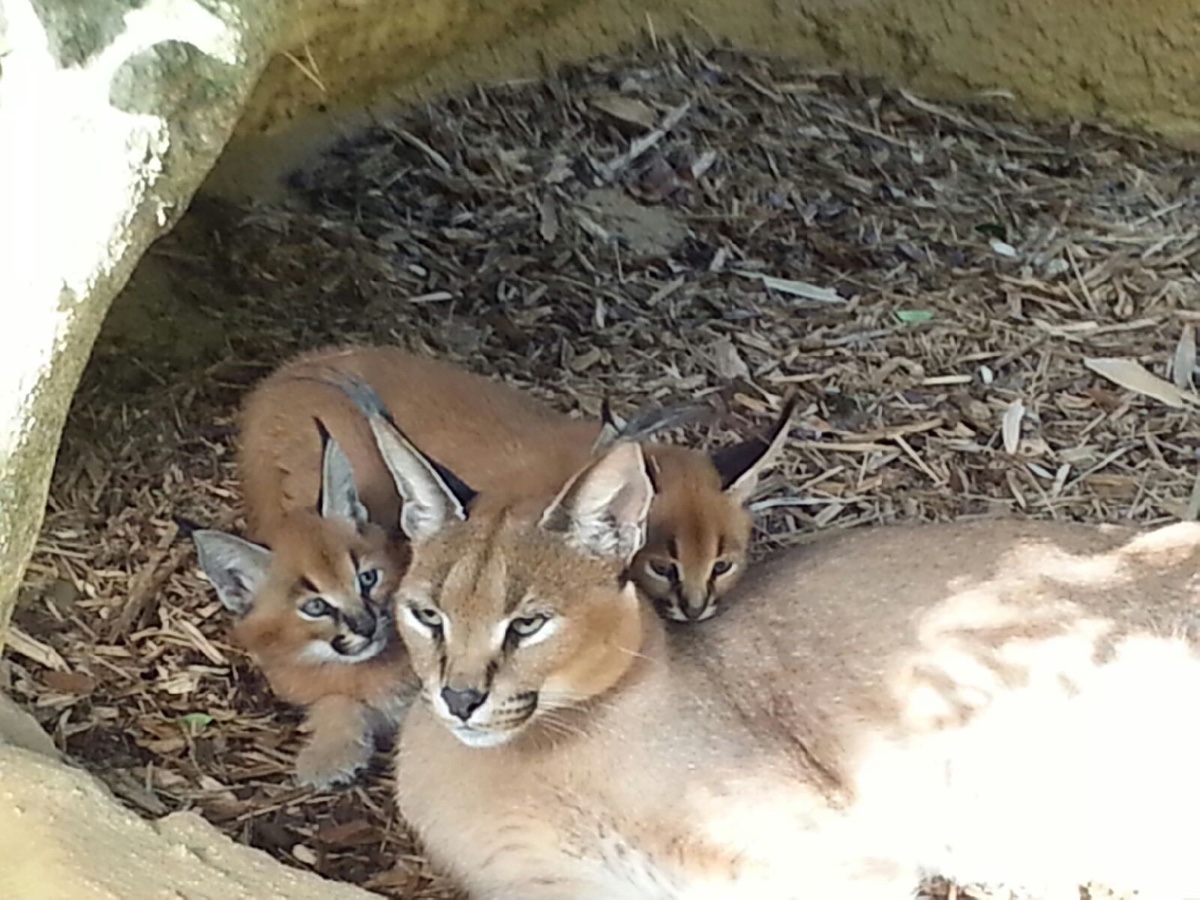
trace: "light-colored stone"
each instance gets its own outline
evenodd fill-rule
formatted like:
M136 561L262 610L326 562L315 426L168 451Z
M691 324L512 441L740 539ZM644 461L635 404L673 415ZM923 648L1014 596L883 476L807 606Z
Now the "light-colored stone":
M0 692L0 744L39 754L53 760L59 759L60 755L52 740L39 725L33 717L19 707L4 693Z
M4 325L0 330L0 638L42 519L47 487L67 409L104 314L146 247L176 220L222 149L255 82L279 38L277 0L9 0L0 0L0 296Z
M174 813L151 823L120 806L107 789L91 775L62 761L45 734L0 694L0 884L0 897L24 900L368 900L376 895L352 886L329 881L314 874L282 865L264 852L235 844L195 813Z

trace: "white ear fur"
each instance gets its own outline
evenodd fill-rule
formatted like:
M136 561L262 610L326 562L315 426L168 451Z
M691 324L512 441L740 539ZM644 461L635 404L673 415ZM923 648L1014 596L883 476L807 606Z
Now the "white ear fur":
M547 531L564 535L570 544L590 555L602 558L616 558L626 564L640 550L645 541L647 516L655 491L645 467L645 462L640 446L635 442L620 441L568 482L543 514L540 524Z
M336 440L329 436L325 442L322 466L319 513L323 518L338 517L348 519L356 525L363 525L368 520L368 513L360 499L352 466L349 459Z
M199 563L226 608L237 615L242 615L250 610L257 594L265 580L270 566L272 554L267 548L226 533L210 529L199 529L191 534L197 550Z
M467 517L463 504L429 460L390 422L378 415L369 415L369 423L384 461L403 500L400 525L406 536L414 543L419 543L433 536L452 520L464 521Z

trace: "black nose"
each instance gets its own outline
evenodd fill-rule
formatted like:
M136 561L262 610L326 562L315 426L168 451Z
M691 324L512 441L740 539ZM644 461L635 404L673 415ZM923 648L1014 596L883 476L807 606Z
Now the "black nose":
M486 701L487 694L472 688L457 690L445 686L441 692L441 696L452 715L466 722L474 711Z
M372 637L375 632L377 624L377 616L368 608L364 608L363 612L358 616L347 617L350 629L356 634L363 637Z
M678 606L684 617L689 621L695 622L699 620L709 607L709 598L705 596L698 598L693 598L685 596L680 596Z

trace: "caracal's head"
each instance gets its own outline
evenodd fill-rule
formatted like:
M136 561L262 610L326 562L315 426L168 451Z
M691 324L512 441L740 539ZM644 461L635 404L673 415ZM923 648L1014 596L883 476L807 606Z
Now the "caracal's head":
M358 494L351 466L340 446L321 428L324 444L320 498L313 509L289 512L270 548L209 528L192 533L201 566L225 607L238 616L237 637L258 658L301 663L354 664L379 655L395 634L390 601L408 561L407 545L370 520Z
M642 615L636 591L623 574L642 542L653 491L638 444L617 442L576 475L550 504L507 504L501 496L478 495L453 474L415 449L380 407L369 417L379 446L403 499L402 526L412 545L412 562L397 594L397 624L432 711L460 741L475 748L505 744L538 722L553 733L565 711L583 704L612 687L634 661L642 638Z
M682 622L700 622L717 614L720 600L744 573L754 523L746 505L756 490L761 475L775 460L785 440L798 399L793 394L768 433L709 453L660 443L646 448L657 494L650 512L647 540L631 566L635 582L666 619Z

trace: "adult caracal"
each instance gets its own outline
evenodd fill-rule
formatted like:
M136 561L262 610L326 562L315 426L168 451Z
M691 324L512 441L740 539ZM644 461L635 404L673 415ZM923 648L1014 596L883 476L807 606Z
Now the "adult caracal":
M903 900L930 874L1024 889L1045 900L1076 900L1079 885L1093 881L1155 900L1200 899L1200 878L1189 821L1200 807L1200 719L1188 699L1200 695L1200 664L1193 645L1200 598L1200 524L1184 523L1141 534L1071 524L1005 521L865 528L777 554L754 568L737 590L743 599L705 629L668 630L620 574L642 543L653 489L637 444L619 443L583 468L551 502L496 491L464 505L458 489L376 408L370 421L412 515L405 520L414 555L397 595L397 622L424 690L400 729L398 806L433 858L480 900L679 900L697 898Z
M339 347L302 354L279 368L248 395L241 410L238 461L251 541L207 529L194 533L201 564L225 605L239 616L236 636L261 664L272 687L285 701L309 707L310 740L296 763L301 782L324 786L348 779L368 762L375 733L385 733L404 708L398 697L408 676L400 648L373 642L363 648L352 633L356 622L391 627L376 601L392 586L407 562L407 547L389 536L395 529L401 501L363 417L335 382L347 375L368 381L403 418L424 447L485 489L552 492L620 431L609 423L573 419L504 384L432 358L386 347ZM786 437L794 400L766 438L753 438L707 454L668 445L652 445L661 494L651 516L651 542L636 563L642 585L674 619L707 619L716 609L717 599L741 574L751 533L751 520L743 505ZM341 497L337 508L319 509L321 497ZM337 485L323 484L323 472L338 477ZM321 464L327 446L333 464Z

